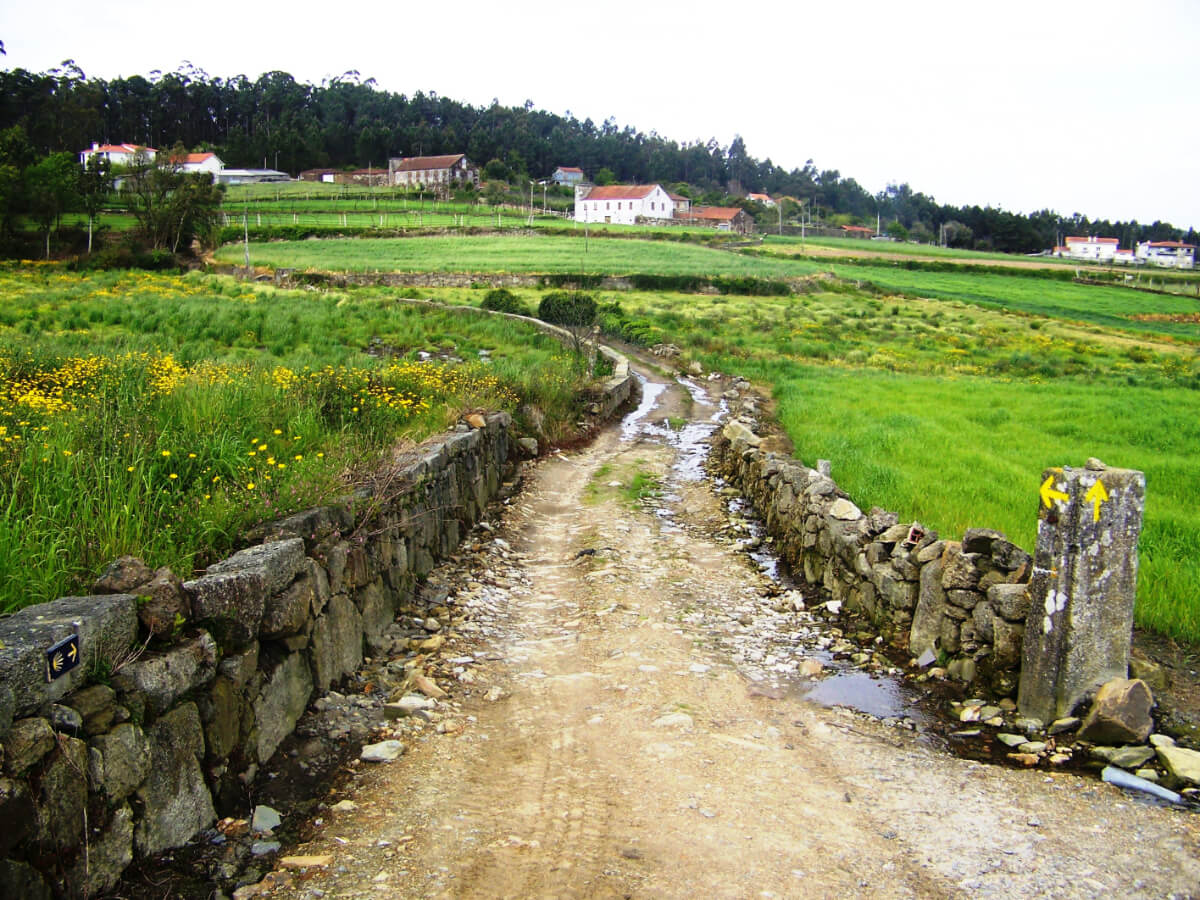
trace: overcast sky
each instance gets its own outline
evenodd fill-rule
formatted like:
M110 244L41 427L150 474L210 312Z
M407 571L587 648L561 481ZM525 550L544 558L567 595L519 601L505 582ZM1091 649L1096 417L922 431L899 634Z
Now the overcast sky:
M479 105L533 103L541 109L652 131L681 142L715 138L724 146L741 133L751 154L791 169L812 159L819 169L836 169L873 192L902 181L944 203L992 205L1024 213L1047 207L1062 213L1200 227L1200 4L1197 0L948 2L849 0L840 3L617 0L601 3L460 0L352 5L298 0L285 4L124 0L116 4L60 0L48 6L9 0L0 11L1 66L43 71L71 58L90 76L112 77L175 70L185 60L221 78L280 69L311 83L355 69L385 89L410 95L420 90Z

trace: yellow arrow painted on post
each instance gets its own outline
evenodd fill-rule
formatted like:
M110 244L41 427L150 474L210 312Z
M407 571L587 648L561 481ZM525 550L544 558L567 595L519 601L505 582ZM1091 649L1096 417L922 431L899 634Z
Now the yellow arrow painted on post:
M1102 504L1110 499L1106 489L1103 485L1101 480L1097 480L1085 495L1085 502L1093 503L1094 507L1094 522L1098 522L1100 517L1100 508Z
M74 662L76 658L77 654L77 646L73 644L68 647L68 655L71 661Z
M1047 508L1052 507L1052 500L1056 500L1069 501L1069 495L1063 492L1057 490L1053 488L1054 476L1052 475L1047 477L1040 487L1039 493L1042 501Z

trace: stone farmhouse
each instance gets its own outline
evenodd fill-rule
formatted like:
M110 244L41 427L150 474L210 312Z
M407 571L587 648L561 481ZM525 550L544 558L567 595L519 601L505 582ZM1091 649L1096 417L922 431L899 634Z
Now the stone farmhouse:
M550 179L553 183L561 185L573 185L581 183L585 180L583 169L577 167L559 166L553 172Z
M394 186L431 188L432 187L447 188L456 182L479 185L479 168L469 161L463 153L438 156L428 156L388 159L388 183Z
M722 231L730 231L742 234L752 234L755 229L755 223L753 217L740 208L734 207L717 207L695 206L685 220L690 224L710 226Z

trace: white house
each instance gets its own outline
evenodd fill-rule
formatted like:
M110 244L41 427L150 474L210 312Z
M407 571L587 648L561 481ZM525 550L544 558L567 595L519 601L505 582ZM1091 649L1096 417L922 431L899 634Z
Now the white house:
M135 156L139 153L145 154L148 159L153 160L157 152L155 149L126 143L116 145L93 142L92 148L79 152L80 164L86 166L87 160L93 156L98 156L108 161L111 166L127 166L132 164Z
M675 204L668 192L659 184L646 185L576 186L575 211L575 221L589 223L635 224L640 219L672 219Z
M1142 263L1174 268L1189 269L1195 268L1195 246L1177 241L1138 242L1136 249L1136 257Z
M182 156L171 156L171 163L185 172L206 172L211 174L216 182L218 174L224 169L223 163L215 153L209 152L189 153Z
M1055 256L1065 257L1073 259L1109 262L1113 260L1119 245L1118 239L1092 236L1083 237L1077 236L1069 236L1064 239L1065 246L1055 248Z
M747 193L747 199L757 202L768 208L775 208L777 204L768 194L758 193Z

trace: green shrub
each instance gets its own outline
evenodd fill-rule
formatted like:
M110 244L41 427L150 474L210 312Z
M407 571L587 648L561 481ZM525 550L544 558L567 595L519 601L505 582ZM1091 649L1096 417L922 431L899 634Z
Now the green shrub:
M505 288L497 288L488 291L481 303L481 308L486 310L523 315L529 315L529 309L509 290Z
M553 291L543 296L538 309L538 317L544 321L565 327L572 328L589 326L595 321L598 307L595 298L590 294L579 291Z

